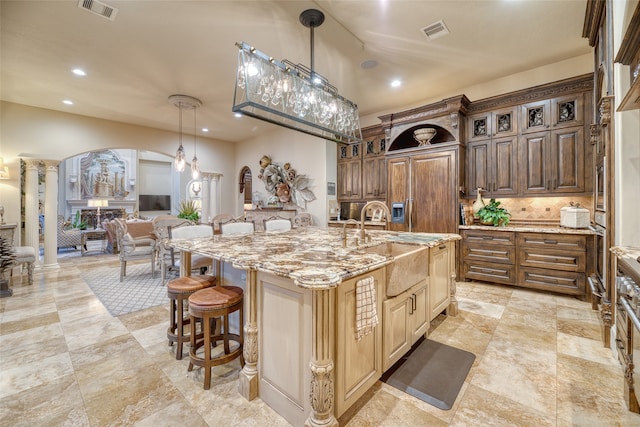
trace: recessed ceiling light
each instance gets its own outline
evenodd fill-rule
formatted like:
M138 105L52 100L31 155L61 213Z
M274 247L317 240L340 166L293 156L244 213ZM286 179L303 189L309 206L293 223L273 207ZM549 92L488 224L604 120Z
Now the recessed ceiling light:
M235 117L238 118L242 117L242 114L240 113L235 113Z
M401 80L397 79L391 81L390 85L395 88L401 86L402 83Z
M73 105L73 101L66 99L67 100L63 100L62 102L67 105Z
M78 76L86 76L86 72L83 70L79 68L76 68L72 70L73 73Z
M202 132L209 132L209 129L207 128L202 128L202 130L201 128Z

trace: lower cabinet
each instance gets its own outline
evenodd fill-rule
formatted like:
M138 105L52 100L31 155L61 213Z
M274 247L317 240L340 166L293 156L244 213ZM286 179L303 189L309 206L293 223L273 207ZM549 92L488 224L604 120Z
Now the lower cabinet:
M419 338L427 333L430 325L429 310L429 300L428 277L403 293L383 301L383 329L384 333L383 342L383 353L382 368L383 372L387 370L403 356Z
M586 278L590 271L589 254L592 250L593 240L587 235L577 234L544 233L509 231L461 230L462 239L460 280L475 280L505 284L537 289L584 297L586 293Z
M451 300L450 289L450 278L452 270L452 259L453 253L452 246L455 243L447 242L436 247L430 248L429 269L429 321L434 320L442 311L447 310Z
M385 267L341 283L337 289L336 302L337 318L335 367L335 416L339 417L382 376L382 303L385 287ZM376 285L377 309L379 324L372 332L358 341L356 337L355 315L356 311L356 285L358 280L367 277L373 277Z

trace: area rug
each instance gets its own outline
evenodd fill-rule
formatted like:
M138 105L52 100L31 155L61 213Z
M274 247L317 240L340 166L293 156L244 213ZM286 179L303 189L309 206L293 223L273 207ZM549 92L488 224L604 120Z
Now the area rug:
M155 277L151 277L151 267L149 262L137 264L127 263L127 274L122 282L119 281L120 267L102 267L81 271L80 276L85 280L96 296L113 316L117 316L168 303L166 286L163 285L160 272L156 270Z
M403 359L398 362L384 374L381 380L393 387L403 391L440 409L449 410L453 405L475 359L475 354L462 350L431 340L425 339L415 347Z

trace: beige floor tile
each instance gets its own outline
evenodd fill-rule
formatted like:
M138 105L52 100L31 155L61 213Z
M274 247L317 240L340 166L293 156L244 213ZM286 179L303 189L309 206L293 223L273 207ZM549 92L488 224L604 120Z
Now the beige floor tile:
M506 427L521 426L534 426L538 427L549 426L555 426L555 413L538 412L528 404L523 404L510 399L506 396L488 391L472 384L465 393L464 399L449 425L457 427L482 426Z
M515 345L511 342L495 338L490 343L475 371L471 380L471 385L488 391L527 406L540 413L553 414L556 410L556 356L555 351L547 351L533 347Z
M23 391L4 398L0 400L0 426L69 426L80 427L89 426L89 420L84 407L83 400L73 374L68 374L40 385L29 388Z
M114 337L127 334L127 330L117 318L113 318L108 313L94 315L69 322L62 325L70 351L90 345L106 341Z
M568 355L603 364L610 365L614 365L618 363L613 357L610 349L604 348L601 341L595 339L591 339L578 336L574 336L558 332L558 354Z
M2 374L0 377L0 399L29 389L35 387L53 382L62 377L73 373L73 367L68 353L65 352L46 357L41 357L37 361L7 369L2 368Z

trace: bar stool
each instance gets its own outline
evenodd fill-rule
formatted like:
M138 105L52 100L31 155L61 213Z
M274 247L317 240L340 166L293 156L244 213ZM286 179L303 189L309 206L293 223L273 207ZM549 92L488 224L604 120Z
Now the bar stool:
M176 359L181 361L182 355L183 343L189 342L190 336L185 334L184 327L190 323L190 317L184 317L184 301L188 300L189 296L195 292L216 285L216 279L214 276L202 275L193 275L195 276L180 277L170 280L167 284L167 294L170 301L170 325L167 331L167 337L169 341L169 346L172 346L174 342L177 343L176 350Z
M240 356L240 364L244 368L243 347L243 290L235 286L216 286L197 291L189 296L189 308L191 329L190 338L190 360L188 371L192 370L194 365L203 367L205 372L204 383L204 389L209 390L211 381L211 367L227 363ZM239 310L239 334L229 333L229 314ZM221 340L224 342L223 350L212 356L212 343L215 347L216 342ZM202 338L197 337L195 325L197 319L201 320L204 333ZM219 334L212 326L211 321L222 317L222 324ZM230 341L238 342L238 347L231 351ZM197 350L204 346L204 356L197 355Z

